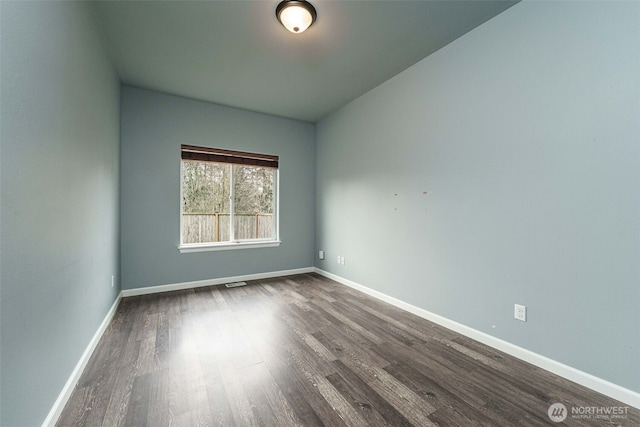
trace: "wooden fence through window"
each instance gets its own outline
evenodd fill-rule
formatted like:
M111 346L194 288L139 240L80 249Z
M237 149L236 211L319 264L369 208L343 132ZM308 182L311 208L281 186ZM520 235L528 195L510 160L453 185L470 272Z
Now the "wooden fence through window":
M185 213L183 216L183 244L196 243L223 242L230 240L230 213L215 213L211 214L193 213ZM269 213L258 213L256 214L236 214L234 224L235 237L237 240L250 239L260 239L275 238L274 233L273 214Z

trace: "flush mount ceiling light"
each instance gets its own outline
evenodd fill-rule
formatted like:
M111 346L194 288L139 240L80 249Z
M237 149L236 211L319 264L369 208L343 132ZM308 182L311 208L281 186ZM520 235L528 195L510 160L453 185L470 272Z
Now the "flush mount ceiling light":
M304 0L284 0L278 4L276 11L276 15L279 22L288 30L293 33L302 33L315 22L317 16L315 8L308 2Z

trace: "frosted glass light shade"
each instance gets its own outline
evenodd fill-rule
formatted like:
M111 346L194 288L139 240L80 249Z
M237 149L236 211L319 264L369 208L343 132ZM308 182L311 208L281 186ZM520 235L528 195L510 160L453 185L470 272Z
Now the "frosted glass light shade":
M314 23L316 16L315 8L309 3L305 1L285 0L279 4L276 10L276 15L280 23L288 30L293 33L299 33L303 32Z

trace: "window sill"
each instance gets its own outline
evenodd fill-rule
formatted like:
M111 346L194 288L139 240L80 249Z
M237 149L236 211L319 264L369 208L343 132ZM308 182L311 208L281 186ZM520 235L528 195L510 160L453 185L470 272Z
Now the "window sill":
M275 241L271 240L269 241L261 241L239 242L210 243L202 244L194 244L182 245L178 247L179 251L182 253L203 252L241 249L264 248L269 247L278 247L282 241L277 240Z

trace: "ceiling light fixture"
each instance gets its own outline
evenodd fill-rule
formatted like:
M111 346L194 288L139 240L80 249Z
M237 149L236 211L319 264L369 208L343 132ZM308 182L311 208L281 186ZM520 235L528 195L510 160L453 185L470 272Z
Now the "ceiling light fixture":
M279 22L288 30L293 33L302 33L315 22L317 16L315 8L308 2L304 0L284 0L278 4L276 11L276 15Z

